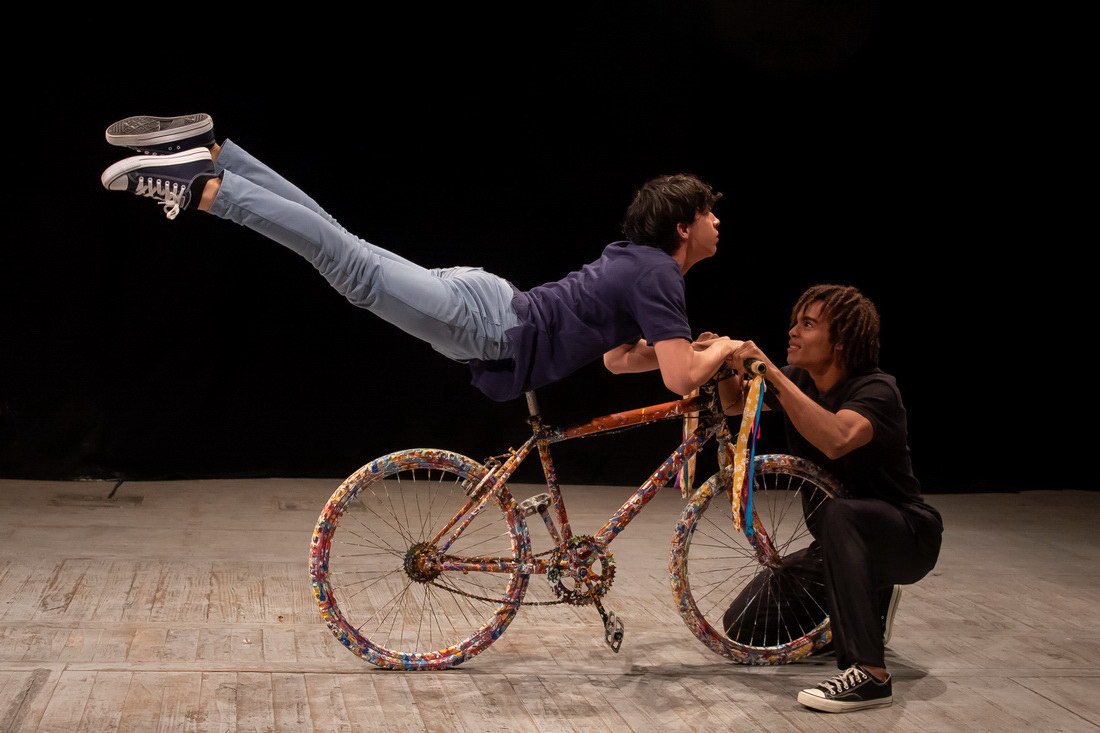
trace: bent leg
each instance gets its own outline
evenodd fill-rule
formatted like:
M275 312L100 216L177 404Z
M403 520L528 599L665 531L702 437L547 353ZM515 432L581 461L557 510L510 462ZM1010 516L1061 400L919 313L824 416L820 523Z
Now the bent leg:
M826 589L839 668L844 669L858 663L866 666L885 667L883 635L881 618L882 590L892 585L914 583L930 571L936 560L914 533L900 508L882 500L837 498L824 503L819 510L820 542L824 558Z
M512 288L505 280L475 268L428 270L353 236L331 219L301 203L289 200L226 168L216 196L209 210L212 214L247 227L291 249L312 263L333 288L355 305L368 310L428 344L453 360L500 359L511 355L505 332L519 323L510 306Z

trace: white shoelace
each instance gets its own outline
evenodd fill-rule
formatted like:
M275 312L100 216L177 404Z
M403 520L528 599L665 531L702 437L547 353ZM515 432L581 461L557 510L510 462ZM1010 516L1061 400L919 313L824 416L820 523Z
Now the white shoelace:
M187 186L182 186L178 183L173 183L169 186L163 179L147 179L143 176L138 178L134 194L153 198L160 201L165 211L166 217L171 220L177 216L184 201L184 197L187 191Z
M823 682L819 685L824 688L832 695L848 690L869 679L869 675L856 667L851 667L832 679Z

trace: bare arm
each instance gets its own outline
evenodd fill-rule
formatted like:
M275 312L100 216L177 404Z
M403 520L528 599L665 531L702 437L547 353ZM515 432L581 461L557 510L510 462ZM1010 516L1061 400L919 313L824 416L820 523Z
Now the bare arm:
M772 364L763 352L750 341L745 341L736 352L733 358L735 363L740 363L746 358L755 358L764 362L767 367L765 378L778 394L778 398L785 412L798 432L828 458L834 460L870 442L873 437L873 427L867 418L851 410L843 410L833 413L818 405Z
M690 342L685 339L672 339L656 342L654 349L665 387L680 395L688 393L708 380L741 343L722 336L705 342Z
M652 371L658 368L657 358L654 348L648 345L643 338L632 344L625 344L605 353L603 359L605 367L614 374Z
M658 358L654 347L649 345L644 338L632 344L625 344L609 351L604 354L603 359L605 367L612 373L635 373L655 370L659 368ZM711 332L704 332L690 345L694 350L699 351L708 348L710 342L722 338Z
M744 393L742 387L742 381L740 375L736 373L729 378L719 382L719 394L723 407L724 414L729 415L737 415L742 413L744 405Z

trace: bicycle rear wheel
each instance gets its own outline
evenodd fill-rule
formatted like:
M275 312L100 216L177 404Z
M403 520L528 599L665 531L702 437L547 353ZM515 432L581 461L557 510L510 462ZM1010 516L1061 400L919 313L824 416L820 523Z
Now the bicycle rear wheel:
M389 454L364 466L337 489L320 515L313 536L310 555L311 586L323 618L339 641L361 658L386 669L441 669L455 666L480 652L500 636L514 617L527 586L528 576L519 572L519 566L531 551L526 526L514 501L505 488L493 496L447 549L442 546L473 512L469 510L441 539L434 538L470 500L466 492L483 478L487 469L468 458L448 451L420 449ZM442 563L476 563L479 569L445 569Z
M674 535L670 567L674 599L688 627L709 648L734 661L747 664L777 664L797 660L826 645L831 637L824 599L823 571L820 556L812 545L815 513L820 503L839 494L839 483L811 462L787 455L766 455L755 458L752 534L734 531L730 495L717 475L701 487L681 516Z

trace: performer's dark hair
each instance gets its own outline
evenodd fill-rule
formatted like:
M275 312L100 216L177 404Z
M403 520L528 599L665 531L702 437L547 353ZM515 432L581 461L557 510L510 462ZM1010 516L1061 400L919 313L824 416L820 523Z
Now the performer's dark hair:
M680 246L676 225L681 223L686 225L694 222L696 215L708 212L722 196L697 177L689 174L658 176L646 182L636 193L626 212L623 224L623 234L635 244L657 247L670 254L674 253Z
M851 374L877 367L880 349L880 319L875 305L855 287L830 284L821 284L810 287L802 294L792 309L791 320L792 327L800 313L816 300L822 303L821 316L828 319L830 342L841 345L840 362Z

